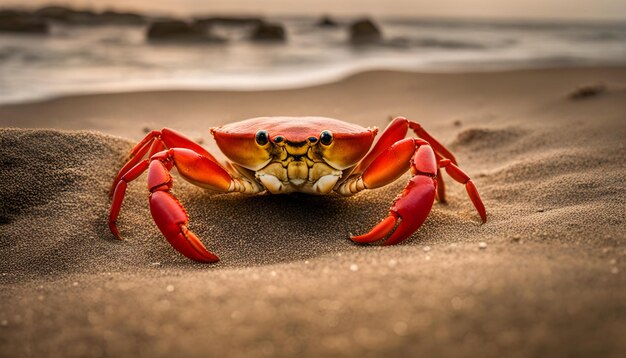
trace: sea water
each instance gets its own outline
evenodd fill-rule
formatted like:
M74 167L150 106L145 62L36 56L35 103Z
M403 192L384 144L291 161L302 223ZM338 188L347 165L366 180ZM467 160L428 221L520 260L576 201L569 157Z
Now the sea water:
M49 35L21 35L0 33L0 103L27 101L72 94L141 90L170 89L259 90L298 87L328 82L365 70L383 69L431 72L470 71L484 71L527 68L626 64L626 23L584 23L504 22L421 19L407 20L377 20L385 39L380 43L368 46L354 46L350 44L348 29L349 19L344 19L340 26L328 28L317 27L315 18L270 18L286 27L287 39L285 43L255 43L249 39L251 28L222 26L213 29L214 34L228 40L223 43L154 43L146 39L147 25L123 26L83 26L53 25Z

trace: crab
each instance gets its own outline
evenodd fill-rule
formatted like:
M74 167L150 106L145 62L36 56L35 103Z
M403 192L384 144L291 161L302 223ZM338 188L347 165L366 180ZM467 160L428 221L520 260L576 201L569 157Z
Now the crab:
M458 167L455 156L417 123L402 117L394 118L373 145L378 130L334 119L321 117L259 117L209 129L219 148L229 160L220 162L202 146L174 130L167 128L151 131L132 150L128 161L119 172L111 188L112 202L108 226L116 238L121 239L117 221L128 184L147 170L150 211L156 225L172 246L182 254L192 260L211 263L219 260L218 256L208 250L188 227L189 218L184 208L172 192L173 180L170 171L175 167L180 177L195 185L221 193L264 194L285 194L295 192L318 195L337 193L343 196L351 196L367 189L375 189L391 183L410 170L411 177L403 190L393 202L386 217L365 234L357 236L348 235L353 242L365 244L381 241L385 245L397 244L412 235L425 221L435 201L445 202L445 192L442 169L454 180L465 185L468 195L484 224L487 217L485 208L474 183L466 173ZM416 135L406 138L410 130Z

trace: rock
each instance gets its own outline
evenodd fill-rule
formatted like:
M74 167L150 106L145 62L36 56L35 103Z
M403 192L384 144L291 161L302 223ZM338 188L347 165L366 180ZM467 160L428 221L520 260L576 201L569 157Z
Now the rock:
M147 38L152 41L187 41L210 42L223 42L223 39L208 35L204 27L178 20L165 20L163 21L158 21L151 24L148 29Z
M606 92L607 92L607 87L602 82L597 84L593 84L582 86L578 88L574 91L570 93L568 97L572 100L580 100L595 97Z
M323 15L318 21L316 25L319 27L337 27L339 24L333 19L329 16L327 15Z
M72 11L68 8L60 6L48 6L39 9L35 11L35 14L41 17L60 21L64 21L68 19Z
M48 6L38 9L35 13L36 15L46 19L61 22L72 24L91 24L95 22L99 14L89 10L77 10L61 6Z
M37 16L26 12L10 10L0 10L0 32L28 33L31 34L44 34L48 33L49 28L47 23L44 20Z
M89 10L78 10L61 6L47 6L35 11L35 14L45 19L60 22L67 24L91 25L114 24L142 24L145 22L145 18L141 15L129 12L120 12L109 10L99 13Z
M380 42L382 39L382 34L380 30L376 24L372 20L368 19L364 19L354 22L350 27L350 39L353 44L367 44Z
M177 20L166 20L152 23L148 28L147 37L150 39L169 39L192 38L199 37L201 33L197 32L197 28L186 22Z
M255 41L272 41L281 42L286 40L286 35L285 30L283 26L279 24L267 23L263 22L258 24L254 30L251 37Z

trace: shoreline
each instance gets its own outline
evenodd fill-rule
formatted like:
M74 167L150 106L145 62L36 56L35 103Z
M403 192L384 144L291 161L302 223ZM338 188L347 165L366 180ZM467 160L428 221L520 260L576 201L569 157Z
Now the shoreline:
M0 107L15 106L43 103L74 98L114 95L159 93L170 92L202 92L206 93L217 92L235 93L240 92L247 93L300 90L328 85L349 80L354 77L380 73L404 73L410 75L471 75L507 73L522 73L568 71L606 70L626 68L626 63L622 62L582 65L578 64L568 65L554 65L538 63L534 66L526 63L516 66L509 63L487 63L473 65L461 64L438 65L429 69L418 69L401 66L385 68L373 65L355 66L344 67L340 65L325 68L321 74L309 75L304 78L294 78L291 73L288 79L266 85L252 85L251 82L260 82L249 80L248 84L243 83L231 85L210 85L190 79L156 81L155 84L146 85L120 84L99 84L100 89L44 95L40 97L0 101ZM168 82L168 84L159 84L159 82Z

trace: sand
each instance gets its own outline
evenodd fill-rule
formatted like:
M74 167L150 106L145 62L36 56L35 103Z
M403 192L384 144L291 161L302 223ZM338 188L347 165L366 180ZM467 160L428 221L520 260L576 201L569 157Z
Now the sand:
M0 131L0 357L38 356L151 357L184 356L505 356L622 356L626 350L626 204L626 68L614 67L457 74L419 74L387 71L363 73L329 85L286 91L248 92L173 91L74 96L35 103L0 106L0 127L20 127ZM404 115L419 122L454 151L462 167L473 176L488 210L489 221L482 226L462 187L448 180L449 204L436 204L424 226L404 244L391 247L365 247L350 243L348 233L363 233L379 220L409 177L405 176L388 187L344 199L339 197L212 195L178 179L174 190L191 214L191 227L223 261L214 265L196 264L177 254L161 236L149 215L144 176L130 186L119 224L126 241L115 241L107 229L109 184L135 141L142 137L144 128L174 127L214 148L208 134L208 127L260 115L321 115L384 128L390 116ZM574 100L568 96L580 86L600 84L606 89L600 93Z

